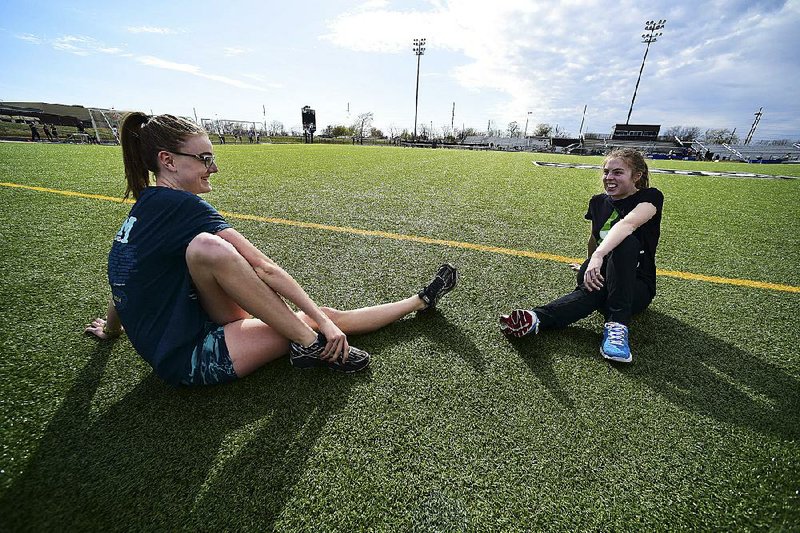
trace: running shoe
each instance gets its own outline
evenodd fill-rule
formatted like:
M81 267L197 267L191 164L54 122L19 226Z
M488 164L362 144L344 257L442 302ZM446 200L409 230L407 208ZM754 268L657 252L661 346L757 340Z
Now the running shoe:
M631 363L632 359L632 355L629 347L628 338L628 329L625 325L615 322L607 322L604 326L604 330L603 341L601 347L601 355L606 359L617 362Z
M348 359L343 363L341 357L335 361L326 361L321 358L321 355L327 342L327 340L322 333L318 333L317 339L312 345L305 347L298 343L294 342L290 342L290 361L293 367L304 369L320 367L327 367L338 372L349 373L353 373L361 371L367 368L370 363L370 354L367 352L354 347L350 345Z
M453 289L457 285L459 274L453 265L447 263L440 266L433 280L425 287L420 290L418 295L426 305L425 310L430 309L435 307L441 298Z
M522 337L532 332L537 335L540 322L538 317L534 311L526 309L517 309L512 311L509 315L501 315L499 321L501 330L505 335L515 337Z

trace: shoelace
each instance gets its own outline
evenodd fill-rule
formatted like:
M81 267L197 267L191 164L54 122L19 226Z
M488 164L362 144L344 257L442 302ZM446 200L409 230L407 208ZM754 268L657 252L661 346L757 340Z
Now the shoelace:
M616 345L620 346L624 345L625 335L625 330L624 326L620 324L615 323L613 324L609 324L608 329L608 339L610 343Z
M519 315L519 316L512 314L501 320L500 326L501 330L505 331L514 332L519 332L529 327L524 318L523 315Z
M436 276L429 286L430 292L434 294L441 290L445 286L445 281L441 276Z

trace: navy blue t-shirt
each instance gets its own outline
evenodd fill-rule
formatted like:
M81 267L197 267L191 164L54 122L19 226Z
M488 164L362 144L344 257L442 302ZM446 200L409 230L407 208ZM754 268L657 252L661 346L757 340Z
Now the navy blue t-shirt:
M149 363L160 377L170 384L176 384L189 373L191 353L201 336L208 317L200 304L189 273L185 258L186 248L193 238L203 231L214 234L230 226L214 208L195 194L153 185L144 189L115 237L109 256L108 273L114 304L127 335L136 351Z
M656 214L644 224L635 230L633 234L641 244L640 259L637 271L637 276L645 280L655 289L656 275L655 255L660 235L660 227L664 197L660 190L651 187L639 190L630 196L620 200L614 200L604 193L593 196L590 200L585 219L592 221L592 234L599 245L607 234L611 227L633 210L638 204L646 202L656 207Z

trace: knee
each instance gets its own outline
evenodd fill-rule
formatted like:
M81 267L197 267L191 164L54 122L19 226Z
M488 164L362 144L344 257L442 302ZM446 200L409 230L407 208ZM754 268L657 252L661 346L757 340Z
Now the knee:
M638 257L638 255L641 249L641 244L639 240L635 235L631 234L622 241L611 251L610 255L617 255L615 256L633 254Z
M343 311L328 307L320 307L321 312L331 320L336 323L341 316ZM307 324L310 328L317 330L319 329L319 325L312 319L302 311L298 311L297 316Z
M619 246L632 247L638 250L641 246L639 239L633 234L631 234L622 241Z
M335 322L339 319L342 312L338 309L327 307L321 307L320 310L333 321Z
M186 259L188 264L199 264L197 263L212 264L221 261L226 261L239 254L231 244L220 237L209 233L200 233L192 239L187 248L186 253Z

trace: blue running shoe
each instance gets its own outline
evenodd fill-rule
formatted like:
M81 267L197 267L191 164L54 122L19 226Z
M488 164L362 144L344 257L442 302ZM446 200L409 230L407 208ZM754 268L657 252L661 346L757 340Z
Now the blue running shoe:
M629 347L628 338L628 329L625 325L615 322L607 322L604 326L604 332L603 341L601 347L601 354L604 358L612 361L628 363L632 362L632 355Z
M524 336L532 332L537 335L540 321L536 313L531 310L525 309L517 309L512 311L509 315L501 315L499 319L500 330L507 336L518 337Z
M326 338L322 333L318 333L317 339L312 345L305 347L298 343L294 342L290 342L290 362L294 367L304 369L325 366L333 370L345 373L354 373L366 369L370 363L370 354L367 352L354 347L350 345L349 354L347 359L344 363L340 358L335 361L331 362L321 359L321 355L327 342Z

